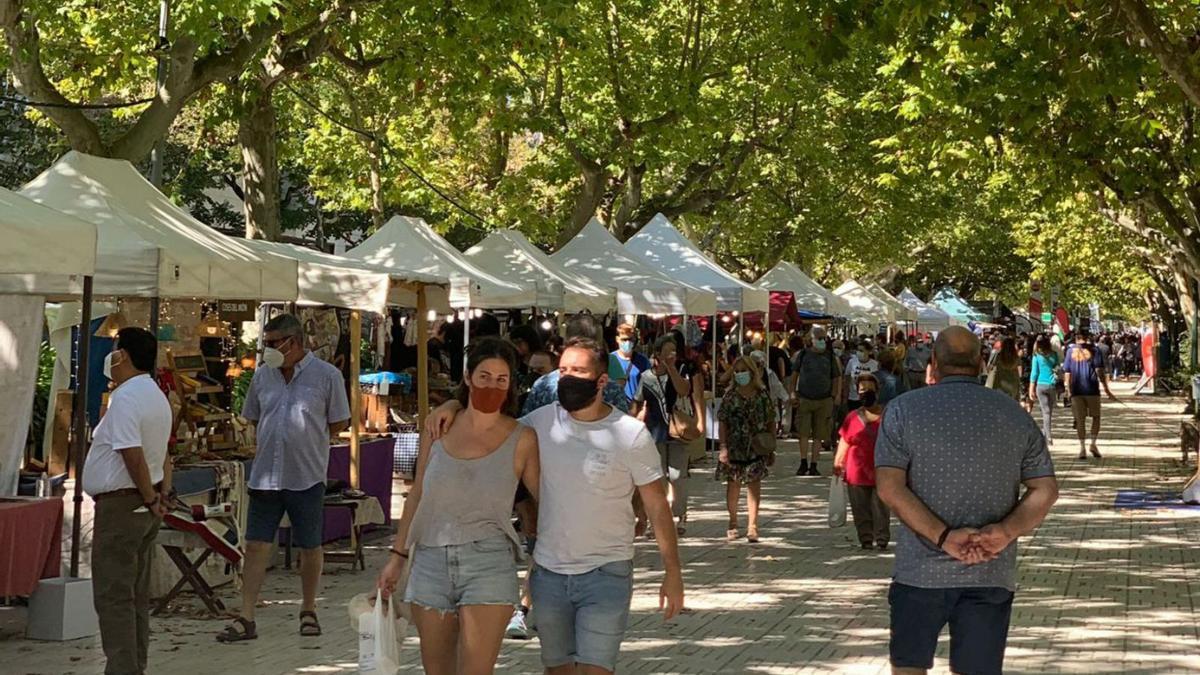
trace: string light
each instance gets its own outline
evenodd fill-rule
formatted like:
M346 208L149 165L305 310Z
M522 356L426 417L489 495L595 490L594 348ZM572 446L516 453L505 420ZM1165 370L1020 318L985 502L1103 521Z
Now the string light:
M549 331L553 328L553 324L548 318L541 323L541 328L544 330Z
M437 314L436 310L429 310L428 312L427 319L430 323L437 319Z
M448 314L445 319L447 323L451 324L455 322L456 318L456 314L452 312L452 313Z

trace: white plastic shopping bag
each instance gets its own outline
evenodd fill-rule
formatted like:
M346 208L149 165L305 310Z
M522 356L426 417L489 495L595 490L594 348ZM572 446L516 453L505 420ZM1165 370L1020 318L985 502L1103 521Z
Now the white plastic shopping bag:
M828 525L832 528L843 527L847 521L848 495L846 485L842 477L838 475L834 475L831 480L828 507Z
M404 635L398 635L394 608L396 603L394 598L384 602L381 591L377 591L374 610L364 612L360 615L358 623L359 647L359 673L374 675L395 675L399 672L400 658L400 641Z

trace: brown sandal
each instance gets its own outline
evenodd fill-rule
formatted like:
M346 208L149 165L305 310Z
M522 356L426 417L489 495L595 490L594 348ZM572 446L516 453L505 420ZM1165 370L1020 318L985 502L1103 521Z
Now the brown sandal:
M234 623L226 627L224 631L216 636L216 640L223 643L231 643L257 639L256 626L256 622L247 620L239 615L231 618ZM241 629L237 628L240 624Z
M307 637L314 637L322 635L322 631L316 613L312 611L301 611L299 617L300 624L299 635ZM306 619L312 619L307 622Z

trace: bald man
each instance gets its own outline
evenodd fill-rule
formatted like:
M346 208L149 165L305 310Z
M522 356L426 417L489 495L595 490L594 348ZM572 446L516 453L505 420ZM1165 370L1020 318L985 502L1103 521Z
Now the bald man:
M886 408L875 450L877 494L901 520L893 579L889 595L891 610L890 655L894 673L922 673L931 667L941 629L950 624L950 665L952 672L1001 673L1016 582L1016 539L1033 531L1043 520L1059 494L1052 464L1043 435L1029 414L1011 397L980 385L981 347L979 339L964 327L952 327L938 334L931 361L937 383L893 400Z

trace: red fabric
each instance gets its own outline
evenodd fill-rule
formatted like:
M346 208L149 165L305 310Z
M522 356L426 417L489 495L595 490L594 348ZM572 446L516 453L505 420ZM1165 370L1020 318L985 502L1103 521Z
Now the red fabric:
M781 332L789 328L801 325L802 319L799 314L793 293L786 291L770 291L770 330L774 332ZM751 312L744 315L744 324L747 329L762 330L764 312Z
M875 486L874 450L880 426L880 420L865 424L860 414L855 411L847 415L839 431L841 439L847 442L849 446L845 462L845 479L847 484L857 486Z
M0 500L0 596L31 596L40 579L59 577L62 550L63 501L57 498L39 499L27 498L13 499Z

